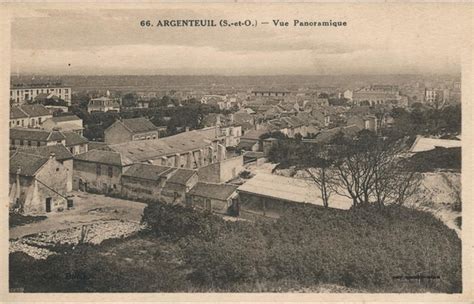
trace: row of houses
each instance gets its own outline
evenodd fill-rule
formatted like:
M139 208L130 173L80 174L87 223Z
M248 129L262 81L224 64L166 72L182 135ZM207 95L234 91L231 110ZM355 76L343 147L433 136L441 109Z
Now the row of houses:
M82 158L74 159L73 187L79 190L113 195L134 200L152 202L156 201L191 206L222 214L257 215L276 217L287 208L296 203L321 205L315 185L309 185L310 181L260 173L242 185L214 182L205 179L208 172L140 163L129 165L123 173L115 169L123 165L117 157L110 159L111 154L97 149L97 156L107 157L90 163L86 171ZM29 151L17 151L10 159L10 194L11 208L26 214L40 214L65 210L71 206L72 199L68 196L67 185L69 170L66 159L62 161L53 153L48 157L43 155L33 154ZM333 203L332 208L349 209L352 202L338 198L337 204ZM115 183L109 189L109 183ZM242 157L237 161L242 162ZM101 167L97 167L100 161Z
M19 127L23 128L42 129L50 131L55 130L72 131L82 135L84 128L82 119L81 119L75 115L68 113L58 116L53 116L54 109L52 109L40 104L33 104L29 105L25 104L26 105L12 106L10 109L10 119L9 124L10 128Z
M134 193L142 199L161 199L168 202L184 203L185 195L197 182L195 177L199 175L199 182L215 184L220 184L236 177L243 169L243 157L239 156L228 157L226 151L226 135L217 127L185 132L174 136L145 140L135 140L114 144L104 144L91 143L90 150L88 141L77 133L54 130L50 131L40 129L14 128L10 130L11 157L10 168L10 195L11 207L26 213L51 212L57 210L64 210L68 202L68 193L73 190L78 190L117 195L133 198ZM159 180L163 185L150 192L149 182L158 183ZM40 172L50 171L53 166L59 174L47 176ZM37 160L34 162L23 162L22 159ZM156 196L157 191L163 196ZM166 187L162 183L166 179ZM28 167L35 165L33 169Z

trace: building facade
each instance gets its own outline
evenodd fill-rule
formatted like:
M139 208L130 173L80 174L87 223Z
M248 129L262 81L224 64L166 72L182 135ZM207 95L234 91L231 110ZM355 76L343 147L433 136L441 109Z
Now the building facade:
M19 128L10 128L10 134L9 132L10 142L10 147L18 147L27 146L25 147L38 146L36 147L55 145L59 144L66 145L66 138L62 132L56 131L49 131L37 129Z
M104 139L107 144L115 144L127 142L132 141L145 140L158 139L159 135L158 129L152 122L145 118L141 117L139 118L127 119L119 120L115 121L111 126L104 131Z
M118 190L121 182L121 177L128 166L132 165L133 163L122 157L117 152L101 150L92 150L75 156L73 164L73 189L76 190L101 193L108 193Z
M115 99L107 97L102 97L98 98L90 99L87 109L89 113L94 112L110 112L108 111L116 112L120 112L120 101L117 99Z
M23 84L13 85L10 89L10 100L13 105L21 105L25 103L33 101L39 94L53 95L65 101L69 105L71 105L71 88L64 86L60 83L46 83L44 84L29 84L31 85Z
M28 215L43 214L56 211L64 211L67 207L67 194L68 190L67 186L67 170L61 163L56 160L54 155L47 157L38 156L21 152L16 152L10 159L10 187L9 191L10 205L10 211Z
M55 129L63 131L71 131L83 136L83 131L84 129L83 124L83 120L75 115L68 115L66 116L60 116L52 117L48 119L41 123L41 127L46 130L51 131Z
M290 92L285 90L253 90L252 92L252 96L259 97L284 97L290 94Z
M359 105L368 105L372 106L374 105L391 103L396 104L401 101L401 97L397 86L385 85L373 85L371 86L362 88L354 91L352 98L354 104Z
M52 113L44 106L39 104L32 105L28 105L12 106L10 109L10 120L9 127L40 128L40 125L47 120L53 117Z
M199 182L190 190L187 196L187 203L194 207L217 213L226 214L230 214L230 208L238 204L237 186L226 184L216 184Z
M243 156L242 155L230 158L229 158L216 163L205 166L198 169L199 180L203 182L216 183L223 183L237 177L239 173L244 170L243 163Z

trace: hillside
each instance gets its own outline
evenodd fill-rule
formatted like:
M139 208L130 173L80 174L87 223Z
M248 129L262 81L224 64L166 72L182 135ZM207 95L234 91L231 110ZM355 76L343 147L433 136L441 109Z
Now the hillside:
M27 292L82 292L86 291L99 292L117 291L122 292L249 292L262 291L283 292L287 291L308 292L356 292L362 290L369 292L438 292L457 293L461 291L461 242L455 233L429 214L404 207L366 208L344 211L297 205L276 221L246 222L228 222L215 215L197 212L180 206L163 205L158 203L145 208L143 219L149 230L121 240L110 240L98 245L84 244L73 248L63 245L49 248L58 253L43 260L35 260L20 253L10 254L10 288L21 289Z

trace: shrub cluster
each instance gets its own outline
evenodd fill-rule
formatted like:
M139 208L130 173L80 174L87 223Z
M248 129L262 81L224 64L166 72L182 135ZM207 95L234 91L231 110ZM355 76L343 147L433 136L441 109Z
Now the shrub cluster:
M169 238L173 240L177 240L181 238L191 236L203 240L212 240L221 232L225 229L227 225L225 221L209 212L199 212L191 208L180 205L171 205L159 203L150 204L145 208L142 220L149 228L151 232L157 236Z
M398 206L383 207L367 206L346 211L319 208L311 206L294 206L275 222L250 223L246 222L227 223L215 215L195 213L187 208L155 205L145 210L145 221L151 218L151 229L161 235L180 236L186 265L192 270L189 277L193 284L226 290L235 284L288 280L293 280L305 286L321 283L333 283L357 288L382 289L404 283L403 278L416 276L427 277L418 281L420 287L447 292L459 292L461 288L461 243L455 232L447 228L443 223L427 213Z
M430 214L398 206L381 207L367 206L344 211L303 205L291 208L276 221L265 221L253 223L244 221L230 222L212 214L195 211L189 208L162 204L153 204L145 209L143 220L147 223L149 231L145 233L145 237L157 244L174 248L168 256L164 255L167 250L148 248L135 255L124 250L130 257L128 262L122 257L104 253L111 244L96 246L83 245L62 255L52 256L43 261L35 261L25 255L16 253L10 255L10 288L22 287L27 291L159 291L163 292L188 291L265 291L263 286L272 286L292 282L301 288L314 286L318 284L335 284L375 292L461 292L461 242L455 233ZM123 245L130 240L116 241ZM409 280L410 277L421 277L417 280Z

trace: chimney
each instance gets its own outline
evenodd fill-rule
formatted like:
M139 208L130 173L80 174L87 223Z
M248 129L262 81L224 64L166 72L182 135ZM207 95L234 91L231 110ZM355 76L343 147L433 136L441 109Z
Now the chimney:
M190 129L189 126L186 126L185 128L185 132L189 132Z
M54 152L51 152L49 156L50 159L56 159L55 154Z

